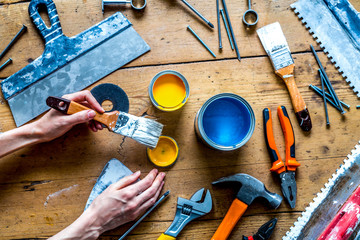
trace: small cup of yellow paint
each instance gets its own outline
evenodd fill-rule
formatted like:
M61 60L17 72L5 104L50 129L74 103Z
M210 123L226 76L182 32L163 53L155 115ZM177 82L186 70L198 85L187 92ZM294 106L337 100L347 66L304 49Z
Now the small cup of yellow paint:
M157 74L152 80L149 87L149 95L151 100L155 107L161 110L166 111L174 111L182 107L186 103L190 93L189 85L185 77L178 72L171 70L166 70Z
M176 142L173 138L166 136L160 136L159 139L157 146L153 149L147 148L147 155L150 161L155 165L159 167L167 167L172 165L177 160L179 152L179 150L178 146Z

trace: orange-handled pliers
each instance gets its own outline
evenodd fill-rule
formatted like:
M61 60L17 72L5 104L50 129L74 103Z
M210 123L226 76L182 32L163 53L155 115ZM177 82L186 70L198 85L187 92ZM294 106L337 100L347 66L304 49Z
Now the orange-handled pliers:
M286 151L285 158L285 165L281 159L275 143L272 124L271 113L270 109L266 107L263 111L264 131L265 139L272 163L270 171L278 173L280 177L282 193L288 202L291 208L295 208L297 189L295 178L295 174L296 168L301 165L296 161L295 156L295 141L294 134L291 122L285 107L280 105L277 109L278 115L285 138Z

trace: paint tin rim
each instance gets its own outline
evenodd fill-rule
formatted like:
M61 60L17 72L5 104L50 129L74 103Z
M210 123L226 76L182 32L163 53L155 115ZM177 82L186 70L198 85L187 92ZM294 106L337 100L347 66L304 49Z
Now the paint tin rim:
M176 153L174 157L169 161L165 164L159 164L155 162L151 156L151 151L154 149L147 148L146 152L147 154L147 156L150 162L154 164L155 166L160 167L169 167L173 165L176 161L178 157L179 153L179 148L177 142L172 138L171 137L162 135L159 138L158 144L162 139L170 140L170 141L173 145L174 148L175 146L175 151ZM156 148L155 146L154 150Z
M164 111L168 111L168 112L177 110L181 108L187 101L189 97L190 93L190 88L188 82L184 76L178 72L173 70L165 70L156 74L151 81L148 90L150 98L150 99L153 105L160 110ZM173 107L165 107L159 104L155 99L153 93L153 89L155 82L162 76L167 74L171 74L176 76L181 79L185 87L185 90L186 94L182 102L177 105Z
M251 137L255 129L255 123L256 121L254 112L250 104L243 98L238 95L231 93L222 93L213 96L206 101L199 110L196 115L195 120L195 130L198 135L205 144L215 149L225 151L230 151L238 149L247 143ZM210 104L216 100L222 98L226 97L235 99L239 101L244 104L248 111L250 116L250 124L249 129L245 137L238 143L234 145L230 146L224 146L216 143L208 137L203 127L203 123L202 121L204 113L207 108Z

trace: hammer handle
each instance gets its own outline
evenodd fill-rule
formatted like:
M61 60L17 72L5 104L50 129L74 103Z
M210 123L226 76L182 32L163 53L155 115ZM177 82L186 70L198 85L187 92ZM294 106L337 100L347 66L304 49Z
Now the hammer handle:
M230 234L232 230L238 221L247 209L248 205L237 199L235 199L232 203L229 209L222 222L211 239L212 240L226 240Z

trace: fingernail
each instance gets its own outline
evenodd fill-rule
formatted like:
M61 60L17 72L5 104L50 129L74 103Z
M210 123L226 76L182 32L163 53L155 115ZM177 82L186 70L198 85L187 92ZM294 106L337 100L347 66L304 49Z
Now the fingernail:
M104 108L101 108L103 112L105 112Z
M160 175L161 173L161 177L165 177L166 173L165 175L165 172L161 172Z
M141 173L139 169L138 171L134 173L137 175L141 175L139 174Z
M158 169L154 169L155 174L159 173L158 172Z
M94 118L96 114L95 111L91 110L89 110L88 113L88 118L90 119Z

